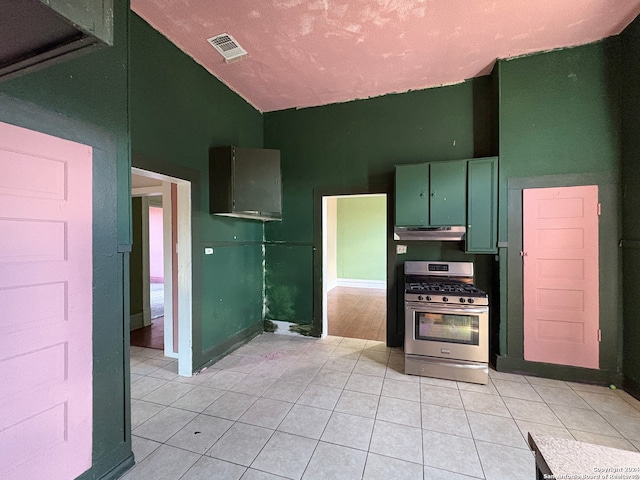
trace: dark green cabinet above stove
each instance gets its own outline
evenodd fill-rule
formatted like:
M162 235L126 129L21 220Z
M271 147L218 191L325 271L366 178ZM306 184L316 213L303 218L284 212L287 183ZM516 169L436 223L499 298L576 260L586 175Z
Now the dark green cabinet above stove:
M466 160L452 161L430 163L429 183L430 189L430 203L429 208L430 226L464 226L466 221L466 198L467 164Z
M497 206L498 184L498 157L483 158L401 165L395 167L395 226L420 228L465 226L466 230L465 251L469 253L497 253Z
M429 202L429 163L417 164L397 166L395 179L396 189L395 200L396 198L395 218L396 226L409 227L423 227L428 226Z
M457 161L437 162L396 166L396 192L395 225L399 227L464 226L466 221L466 160Z
M497 253L497 206L498 184L498 157L483 158L468 161L467 216L466 251L470 253Z

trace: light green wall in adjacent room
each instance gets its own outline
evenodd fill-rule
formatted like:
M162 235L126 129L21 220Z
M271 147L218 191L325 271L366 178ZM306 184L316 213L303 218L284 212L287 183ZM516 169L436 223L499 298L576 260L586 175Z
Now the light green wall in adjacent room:
M383 194L374 196L364 196L342 197L337 199L337 279L352 279L386 281L386 198Z

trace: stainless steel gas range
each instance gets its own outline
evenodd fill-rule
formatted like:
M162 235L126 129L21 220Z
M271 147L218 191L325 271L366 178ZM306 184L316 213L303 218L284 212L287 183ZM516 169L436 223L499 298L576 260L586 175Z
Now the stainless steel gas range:
M488 339L489 303L487 294L473 285L473 263L465 262L408 261L404 263L405 277L405 373L482 384L488 384Z

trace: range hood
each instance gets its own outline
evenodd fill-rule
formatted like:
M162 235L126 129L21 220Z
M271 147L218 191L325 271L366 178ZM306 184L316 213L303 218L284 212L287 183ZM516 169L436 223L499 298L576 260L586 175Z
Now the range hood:
M243 148L232 146L215 147L210 150L210 213L217 215L263 221L282 220L282 196L280 162L280 151L271 149Z
M463 226L452 226L446 227L394 227L394 240L412 240L435 241L459 241L464 240L466 233L466 228Z
M0 17L0 78L11 78L105 46L113 46L113 0L84 0L80 1L62 0L4 0L2 4L2 13Z

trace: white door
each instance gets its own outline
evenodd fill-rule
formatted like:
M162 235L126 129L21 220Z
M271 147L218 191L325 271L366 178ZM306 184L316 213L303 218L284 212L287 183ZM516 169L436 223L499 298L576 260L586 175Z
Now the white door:
M0 479L73 479L91 467L92 460L92 149L87 146L6 124L0 122L0 386Z
M598 187L593 186L527 189L523 191L524 332L524 360L598 369L599 364L598 197Z

